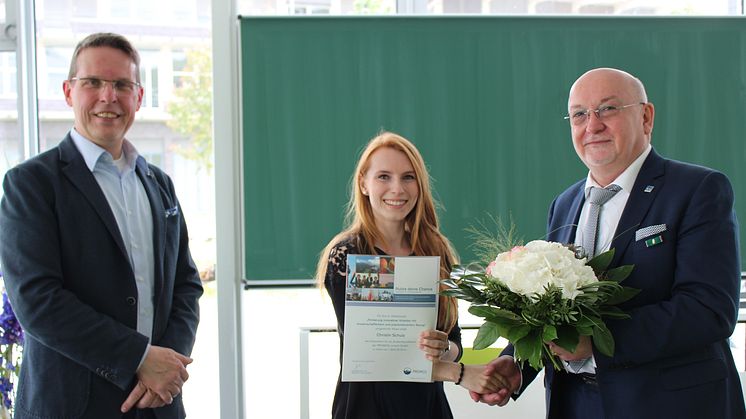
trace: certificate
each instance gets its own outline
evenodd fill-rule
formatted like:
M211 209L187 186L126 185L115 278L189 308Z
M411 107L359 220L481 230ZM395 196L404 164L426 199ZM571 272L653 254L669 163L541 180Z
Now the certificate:
M432 382L432 362L427 360L417 344L420 333L427 329L435 329L437 319L440 257L398 257L374 255L348 255L342 371L342 381L383 381Z

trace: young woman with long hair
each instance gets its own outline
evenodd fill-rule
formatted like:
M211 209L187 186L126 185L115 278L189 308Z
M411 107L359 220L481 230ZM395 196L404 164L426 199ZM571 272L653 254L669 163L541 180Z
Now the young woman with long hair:
M440 256L440 278L448 278L457 258L449 241L440 231L428 174L422 156L410 141L394 133L383 132L371 140L362 153L351 181L351 191L347 214L347 227L333 238L321 253L316 275L319 285L325 287L331 297L337 319L340 339L340 362L344 329L347 254L358 254L405 256ZM425 356L433 362L433 383L385 382L343 382L338 380L332 410L332 418L403 418L424 417L433 419L453 417L443 389L443 381L457 382L468 389L481 393L498 387L497 378L485 377L481 372L484 367L458 364L462 351L460 329L457 321L458 313L456 299L440 295L436 330L426 330L421 333L418 344Z

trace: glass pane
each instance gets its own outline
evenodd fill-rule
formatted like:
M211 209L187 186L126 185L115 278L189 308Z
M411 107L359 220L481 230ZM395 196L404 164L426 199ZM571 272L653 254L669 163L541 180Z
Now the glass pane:
M98 7L97 0L77 0L73 6L73 17L92 18L97 15Z
M62 82L67 79L69 68L69 62L73 49L68 47L51 47L44 50L44 60L39 60L38 65L43 61L45 64L46 71L40 74L42 78L39 81L39 91L41 97L54 99L60 97L62 93Z
M538 0L421 0L426 6L426 13L431 14L603 14L630 15L732 15L743 14L743 6L741 0L690 0L686 1L670 0L633 1L627 0ZM267 15L308 14L396 14L397 0L329 0L325 6L314 0L237 0L237 7L240 14Z
M144 90L144 95L142 105L145 108L157 108L160 102L159 97L160 92L158 88L158 68L161 55L159 51L151 50L140 50L141 63L140 64L140 81Z
M268 15L321 14L344 15L385 14L396 14L396 0L237 0L237 6L239 14Z
M69 19L69 16L72 9L70 0L45 0L42 2L36 2L37 10L43 9L43 14L37 14L37 19L46 19L60 20Z
M17 104L16 52L0 52L0 180L5 175L6 171L21 161L22 155L22 145L20 137L20 127L18 123ZM3 191L0 188L0 196Z
M741 0L690 0L686 1L670 0L633 1L627 0L543 0L443 0L428 0L427 5L427 13L434 14L458 14L462 13L475 14L585 14L618 15L727 15L743 14Z
M129 2L113 2L111 5L111 16L115 18L125 18L130 17L130 13L131 5Z

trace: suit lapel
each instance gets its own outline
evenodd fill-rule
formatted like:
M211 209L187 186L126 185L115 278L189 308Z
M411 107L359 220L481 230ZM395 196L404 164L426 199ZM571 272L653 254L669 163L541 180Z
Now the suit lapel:
M581 183L575 196L571 204L569 211L567 215L566 224L574 226L569 229L563 229L564 233L562 233L560 243L574 243L579 219L583 203L585 199L584 192L584 183Z
M60 157L62 172L68 179L81 193L88 201L96 212L116 243L125 258L129 260L125 246L115 218L106 198L92 173L87 166L82 156L75 145L72 139L68 134L58 147Z
M548 232L547 236L548 240L569 244L574 243L577 226L584 199L584 182L580 182L575 186L576 190L569 192L571 195L570 205L560 205L555 202L552 217L550 221L550 227L552 230Z
M136 172L147 194L151 209L153 230L154 270L154 276L155 282L154 291L154 301L158 301L163 285L163 274L162 269L164 257L165 219L165 211L164 200L161 193L161 188L157 181L153 172L142 158L138 158L136 164Z
M619 264L630 245L634 236L634 232L639 228L643 219L648 212L657 195L660 191L664 182L665 160L657 154L655 150L651 150L650 154L643 164L637 177L619 221L611 247L615 249L615 253L611 267Z

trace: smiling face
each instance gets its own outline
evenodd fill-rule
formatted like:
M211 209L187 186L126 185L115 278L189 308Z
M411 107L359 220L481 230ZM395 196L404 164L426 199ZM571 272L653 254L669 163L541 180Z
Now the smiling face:
M376 224L389 224L394 223L403 225L406 217L415 207L419 194L419 185L413 166L404 152L388 147L381 147L370 155L369 166L361 179L361 187L363 194L367 196L370 202Z
M85 88L81 82L66 80L62 86L67 104L73 108L75 119L74 125L77 132L109 152L115 159L120 156L123 139L134 120L135 114L139 109L142 101L143 89L139 86L130 94L119 93L113 88L112 83L105 83L102 89ZM120 50L109 47L91 47L81 50L77 58L75 78L96 78L106 80L117 80L136 81L136 66L129 56Z
M625 108L613 115L600 120L596 114L591 112L586 123L578 125L571 125L573 143L576 153L589 169L594 179L602 186L606 186L622 173L645 149L650 142L653 125L654 109L650 102L643 105ZM643 86L639 81L627 73L612 69L596 69L586 73L577 80L571 89L568 102L568 110L570 115L580 110L597 109L606 106L620 106L647 101Z

